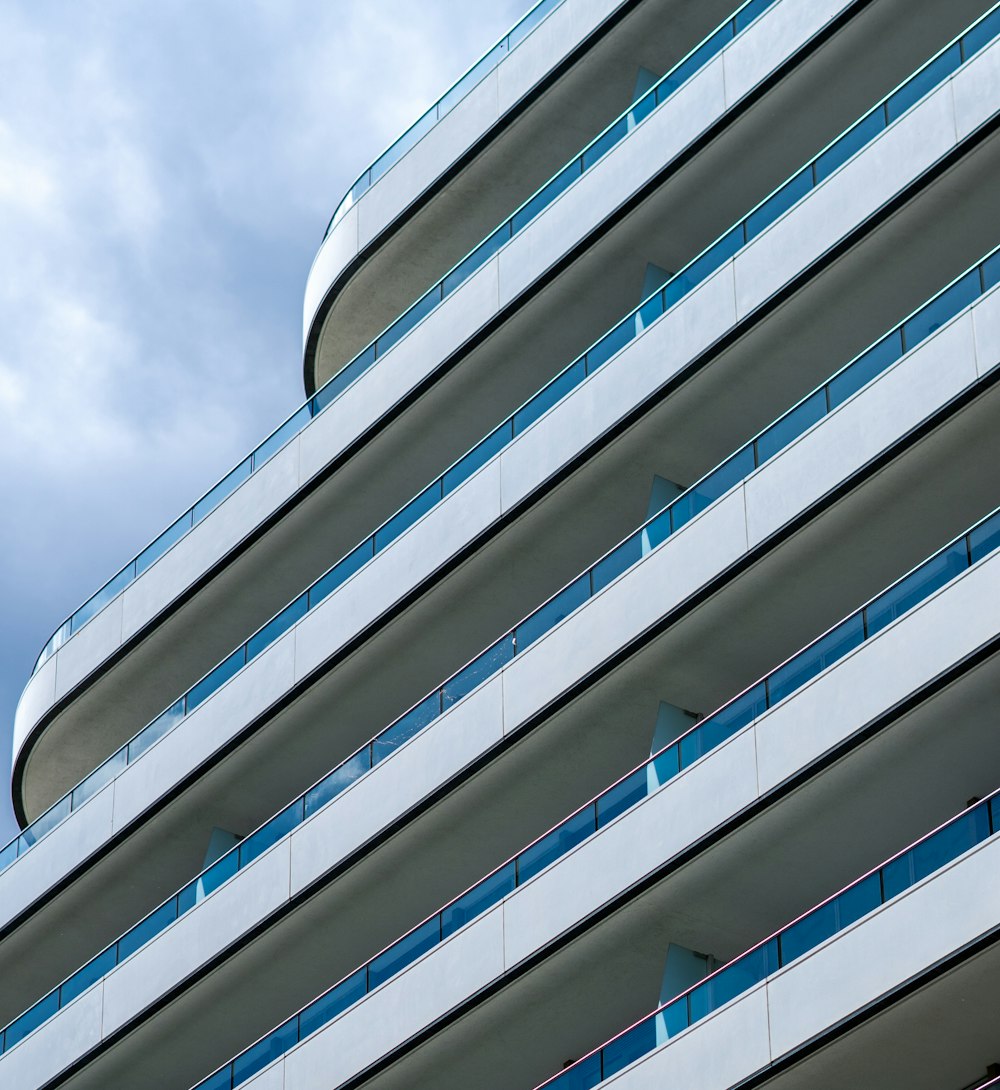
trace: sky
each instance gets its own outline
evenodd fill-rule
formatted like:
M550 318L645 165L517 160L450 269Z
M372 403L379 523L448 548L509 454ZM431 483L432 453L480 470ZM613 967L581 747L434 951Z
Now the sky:
M302 298L306 276L330 215L355 177L521 16L526 0L123 0L6 0L0 11L0 489L0 846L16 832L7 786L14 710L39 650L63 619L214 483L303 400L301 342Z

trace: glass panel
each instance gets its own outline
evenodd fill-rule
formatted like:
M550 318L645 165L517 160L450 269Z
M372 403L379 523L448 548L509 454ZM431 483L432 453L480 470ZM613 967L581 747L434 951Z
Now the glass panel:
M310 422L312 414L308 403L298 410L287 420L253 452L253 467L255 471L259 468L284 446L291 439L296 435Z
M990 836L987 806L979 804L912 849L912 881L917 882L938 870Z
M984 285L984 290L988 291L998 283L1000 283L1000 253L997 253L986 260L982 265Z
M126 749L121 749L86 777L72 792L72 808L76 809L100 791L127 766L128 758Z
M221 687L245 665L246 653L246 647L240 647L199 682L188 692L185 705L188 714Z
M374 556L374 539L369 537L339 562L325 575L318 580L309 591L309 608L313 608L333 591L344 583L369 560Z
M441 286L442 297L448 296L494 256L511 237L511 227L508 221L495 231L443 278Z
M154 541L136 557L135 566L137 574L141 574L170 549L173 544L186 534L192 524L192 512L188 511L178 519Z
M664 291L666 305L669 306L681 298L724 265L744 244L744 229L742 223L717 241L711 248L665 286Z
M369 988L371 991L410 964L438 943L441 937L441 922L439 916L435 916L395 943L387 950L369 962Z
M593 567L592 572L593 593L597 593L640 559L643 554L641 535L635 534L613 550Z
M304 814L304 802L301 798L296 800L240 844L239 849L239 864L242 868L280 840L302 822Z
M777 939L771 939L762 946L743 956L690 993L689 998L692 1022L717 1009L756 985L777 969Z
M206 516L252 474L252 457L248 457L233 470L208 493L193 506L192 513L192 521L195 525Z
M639 100L635 104L629 111L627 115L628 122L633 126L640 124L652 111L657 104L656 91L652 90Z
M322 387L313 398L314 411L318 414L334 400L376 361L375 346L374 342L367 347L352 361Z
M740 32L772 4L775 0L750 0L736 15L734 20L736 33Z
M440 501L441 495L439 481L425 489L393 516L375 534L375 552L381 551L408 529Z
M227 1065L225 1068L217 1072L202 1082L197 1085L196 1090L231 1090L232 1086L232 1079L231 1066Z
M300 1013L300 1038L304 1038L330 1022L366 994L366 968L362 967Z
M757 452L757 465L761 464L786 447L795 439L826 415L826 393L824 388L811 395L771 426L756 440Z
M656 1020L665 1032L668 1038L675 1036L690 1025L688 1011L687 996L683 996L667 1006L656 1015Z
M232 1066L234 1087L241 1084L289 1050L298 1041L297 1020L292 1019L269 1034L266 1038L254 1045L234 1060Z
M1000 35L1000 10L991 13L983 19L963 37L962 42L965 58L969 59L984 46Z
M582 160L578 158L565 167L510 218L514 235L518 233L542 211L555 201L583 172Z
M247 642L246 656L247 662L272 644L285 632L304 616L308 609L307 594L303 594L269 622Z
M442 938L446 938L499 902L505 896L514 890L516 883L516 864L512 861L478 884L441 912L441 924Z
M978 268L967 274L920 311L903 326L904 343L908 350L932 334L980 295L980 278Z
M869 635L876 633L966 569L968 562L966 544L964 539L922 565L898 584L882 594L865 610Z
M114 946L103 951L65 981L59 989L59 1007L65 1006L99 980L114 968L117 962Z
M708 718L679 740L680 767L685 768L754 720L767 709L765 682L756 685Z
M654 1019L646 1019L603 1047L603 1078L607 1079L656 1047L656 1027Z
M878 107L858 122L817 158L814 165L816 184L821 182L851 158L857 152L877 136L885 127L885 113L883 107Z
M130 565L121 571L74 613L71 619L71 632L75 633L107 605L126 586L133 580L133 567Z
M377 764L425 727L441 714L441 692L435 691L406 713L372 741L372 762Z
M601 1053L596 1053L570 1068L551 1082L547 1090L591 1090L602 1081L601 1070Z
M17 856L17 840L16 838L0 850L0 873L4 870L16 860Z
M517 858L518 884L522 884L538 873L555 860L561 857L592 834L596 828L595 812L593 806L588 806L585 810L572 816L551 832L519 854Z
M469 693L483 681L497 672L514 656L514 642L510 635L504 637L457 674L442 687L441 692L442 710L445 710Z
M515 631L518 653L522 652L532 643L554 627L590 597L589 572L577 579L518 626Z
M717 30L680 64L671 75L671 81L675 86L679 86L699 70L722 50L734 36L734 27L732 21L728 21Z
M119 961L123 961L147 942L159 934L171 923L177 918L177 900L173 898L168 902L161 906L124 935L117 943Z
M13 1022L9 1024L4 1032L5 1049L11 1048L58 1011L58 992L53 992L37 1003Z
M585 150L582 156L582 167L584 171L588 170L621 141L628 132L628 118L623 116L619 119L605 132L598 137L589 148Z
M68 817L71 811L71 796L65 796L41 815L21 834L26 837L30 834L36 843Z
M304 799L304 813L306 817L310 816L352 784L371 768L371 752L367 745L365 748L350 758L307 792Z
M513 420L508 420L503 423L445 473L440 484L443 495L448 494L471 476L507 444L513 437Z
M634 772L603 794L597 801L597 828L602 827L646 797L648 776L647 768L644 766Z
M771 674L768 679L769 704L773 705L800 688L831 664L837 661L863 642L865 636L863 618L859 613L847 619L812 645Z
M780 936L782 964L787 964L814 948L838 931L836 903L830 902L821 906L784 930Z
M705 509L752 473L755 468L753 446L747 446L741 450L676 500L671 506L672 521L674 530L679 529L698 513Z
M993 552L1000 544L1000 515L994 515L975 529L968 535L971 563L974 563Z
M831 410L851 396L875 377L886 370L903 355L901 331L897 330L881 340L830 381L828 385L829 401Z
M382 334L376 340L376 356L381 357L409 332L427 315L436 308L441 299L441 288L438 284L415 303Z
M637 334L637 327L634 319L627 319L613 328L609 333L604 336L586 353L585 362L587 373L591 374L604 364L614 355L631 342ZM656 309L659 310L659 304L655 303ZM650 315L650 321L654 320L654 316Z
M838 919L838 928L843 930L882 904L881 880L877 872L868 876L846 890L837 897L835 902Z
M569 392L577 387L586 376L585 359L580 359L558 376L514 414L513 423L514 435L518 435Z
M157 741L172 730L177 723L184 717L184 700L181 698L149 724L134 738L128 743L126 760L130 763L152 746ZM78 804L74 799L74 807Z
M961 62L961 53L960 46L957 42L918 73L888 99L887 106L888 119L891 123L960 66Z
M746 234L747 240L753 239L774 222L813 188L812 173L811 167L806 167L768 198L753 212L747 217Z
M239 859L239 849L234 849L221 858L194 880L182 889L177 896L178 906L178 915L182 915L207 897L237 872Z

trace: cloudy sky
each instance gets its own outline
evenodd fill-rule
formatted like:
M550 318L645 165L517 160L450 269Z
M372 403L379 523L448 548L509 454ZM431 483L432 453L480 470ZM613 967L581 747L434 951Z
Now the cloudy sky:
M306 274L330 214L355 176L517 20L529 0L134 0L8 0L0 5L0 638L0 767L9 768L10 732L16 704L38 650L62 619L213 483L301 401L301 301ZM6 785L0 791L0 844L15 831Z

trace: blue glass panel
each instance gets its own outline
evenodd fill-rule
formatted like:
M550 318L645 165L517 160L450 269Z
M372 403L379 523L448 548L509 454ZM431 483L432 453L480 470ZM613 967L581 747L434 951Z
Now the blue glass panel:
M744 226L740 224L725 235L685 270L678 279L683 279L691 290L715 272L744 245Z
M11 1048L58 1011L58 993L54 992L44 998L6 1027L4 1034L5 1049Z
M1000 251L986 260L982 265L984 285L984 290L988 291L998 283L1000 283Z
M656 548L668 538L675 528L673 521L673 509L669 506L660 513L650 520L636 537L641 538L644 554Z
M192 521L195 525L204 518L252 474L252 458L248 457L233 470L208 493L193 506L192 513Z
M375 552L381 551L410 527L441 500L441 489L440 482L435 482L409 502L374 534Z
M312 418L309 402L298 410L266 439L259 446L253 453L252 457L254 470L258 469L306 426Z
M304 801L304 812L306 817L310 816L352 784L371 768L371 751L367 746L343 763L305 794Z
M884 899L889 900L913 885L912 868L912 855L909 851L899 857L886 864L881 870Z
M74 613L71 619L71 632L76 632L98 613L128 585L134 579L134 570L131 564L121 571Z
M593 806L588 806L586 809L572 816L548 834L519 854L517 861L518 883L522 884L591 835L596 829L595 811Z
M545 1090L591 1090L602 1081L601 1068L601 1053L595 1053L567 1070L552 1081Z
M141 574L166 552L177 541L186 534L192 524L192 512L188 511L178 519L154 541L141 552L136 559L135 566L137 574Z
M751 688L705 720L679 739L680 767L684 769L758 717L767 708L765 685L762 681Z
M878 135L886 127L885 114L883 107L878 107L853 126L818 157L814 165L816 184L820 183Z
M648 785L648 772L651 771L656 783L661 786L676 775L681 770L680 757L680 743L675 743L657 755L644 769L647 773L647 787Z
M442 296L446 297L467 280L480 268L490 260L496 253L511 238L511 224L507 222L497 229L450 272L444 278L441 285Z
M656 91L654 89L640 99L628 113L627 118L630 123L634 126L638 125L650 114L657 104Z
M834 901L821 906L784 930L780 936L781 956L782 964L787 964L815 947L836 933L838 929L836 907Z
M938 870L990 836L988 809L984 803L971 808L957 819L951 822L932 836L915 846L910 853L912 857L912 881L917 882Z
M177 896L178 906L178 915L182 915L204 899L237 873L239 862L239 850L234 848L181 890Z
M882 903L881 882L879 874L876 872L859 881L840 894L835 900L838 929L844 929L878 907Z
M115 947L113 946L103 951L65 981L59 988L59 1007L65 1006L99 980L114 968L117 963Z
M315 583L308 592L310 609L316 605L345 582L357 571L374 556L374 538L368 538L353 550Z
M185 706L188 714L202 702L216 691L242 668L246 659L246 648L242 646L232 654L192 688L187 693Z
M955 43L890 97L887 103L887 110L889 121L893 121L939 84L961 65L961 51L959 43Z
M372 741L372 760L374 764L378 763L409 739L423 729L442 713L441 691L435 691L406 713Z
M184 701L182 697L149 724L134 738L128 743L127 752L127 762L130 763L147 750L157 741L172 730L184 716Z
M689 78L720 52L734 37L734 27L732 21L728 21L716 31L675 68L671 75L672 79L677 79L677 86Z
M241 843L239 847L239 866L242 868L280 840L304 820L304 802L301 798L296 800Z
M903 327L904 341L907 351L928 337L965 307L978 298L981 294L979 269L976 269L964 276L905 323Z
M549 631L590 597L590 587L589 572L577 579L519 625L515 630L518 653L523 652L530 644Z
M689 1026L687 996L685 995L671 1003L659 1012L656 1019L666 1032L668 1038L677 1035Z
M398 941L387 950L373 959L368 965L369 979L369 989L372 990L420 957L424 953L441 941L441 921L439 916L434 916Z
M830 410L836 407L897 361L903 355L901 330L896 330L879 341L828 383Z
M636 321L630 317L622 321L603 337L586 353L585 362L587 373L591 374L604 364L614 355L631 342L636 337ZM652 315L650 321L654 320Z
M308 609L308 594L302 594L247 641L246 657L248 661L275 642L278 638L304 616Z
M58 825L62 823L69 815L71 811L71 796L64 796L34 821L22 835L26 836L30 835L35 842L39 841Z
M215 1073L199 1084L194 1090L231 1090L232 1086L232 1078L231 1065L227 1065L225 1068Z
M971 563L975 563L995 550L1000 546L1000 515L994 515L977 527L968 535Z
M610 553L595 564L592 570L593 584L593 590L595 594L638 561L643 554L641 534L634 534Z
M602 1049L603 1057L603 1078L608 1079L656 1047L656 1027L654 1019L646 1019L609 1043Z
M925 563L899 583L882 594L865 610L869 635L876 633L966 569L968 562L967 548L964 539Z
M261 1041L249 1048L232 1062L233 1086L238 1086L288 1051L298 1040L297 1020L293 1019L273 1031Z
M995 832L1000 830L1000 796L995 796L990 802L990 813L991 829Z
M513 890L516 884L516 864L512 861L478 884L442 911L441 916L441 926L442 938L446 938L467 923L485 912Z
M628 118L623 116L619 119L605 132L598 137L589 148L585 150L582 156L582 167L584 171L588 170L621 141L628 132Z
M501 669L514 656L514 642L510 635L504 637L448 681L441 689L442 710L446 709L469 693L483 681Z
M1000 34L1000 10L991 13L983 19L962 38L965 59L969 59L984 46L988 44Z
M602 827L643 799L647 796L648 771L644 765L604 793L597 801L597 827Z
M786 211L813 188L812 173L811 167L806 167L782 186L747 217L746 234L747 240L753 239L774 222Z
M367 347L353 360L327 382L313 397L314 412L318 414L334 400L375 362L376 357L375 346L374 342Z
M671 506L671 511L674 530L678 529L698 513L723 496L732 488L746 478L755 468L753 447L748 445L742 449L680 497Z
M533 8L532 8L507 36L508 49L512 49L537 26L546 15L561 3L561 0L543 0Z
M16 860L17 856L17 838L16 838L0 850L0 873L4 870Z
M736 15L734 21L737 34L748 25L775 2L775 0L750 0Z
M513 437L513 420L506 420L444 474L441 484L442 494L446 495L471 476L507 444Z
M419 323L427 315L436 308L441 300L441 286L437 285L416 302L383 333L377 338L375 347L376 357L381 357Z
M690 993L689 998L692 1023L742 994L763 980L778 968L777 939L772 939L763 945L745 955L722 970Z
M101 765L87 776L72 792L72 808L76 809L82 805L101 790L126 768L129 759L127 748L119 750ZM159 721L155 720L151 727Z
M775 704L803 686L812 678L857 647L865 639L864 622L860 613L851 616L770 675L768 681L769 704Z
M159 934L177 918L177 904L176 899L172 898L166 904L162 905L118 940L118 960L123 961L142 946Z
M526 226L542 211L556 200L583 172L582 160L578 158L565 167L521 208L512 216L511 221L513 233L517 234Z
M656 293L641 304L633 319L636 337L665 313L664 293L661 289L657 289ZM590 362L590 356L588 352L588 369L592 371L594 369Z
M300 1038L303 1039L331 1021L365 995L367 986L366 982L367 978L366 968L362 967L325 994L316 1000L300 1013Z
M826 415L826 391L822 389L815 392L773 424L756 440L757 464L762 464L789 444Z
M585 360L581 358L564 371L532 398L513 415L513 434L518 435L550 408L581 383L586 376Z

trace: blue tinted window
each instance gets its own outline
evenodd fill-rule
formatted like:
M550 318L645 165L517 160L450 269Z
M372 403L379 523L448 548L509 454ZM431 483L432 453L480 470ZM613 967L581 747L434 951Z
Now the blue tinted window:
M297 1025L294 1019L280 1027L235 1059L232 1064L233 1078L233 1087L237 1086L246 1081L259 1071L288 1051L298 1040Z
M668 1038L677 1035L690 1025L687 996L685 995L666 1006L656 1017L656 1021L665 1032Z
M327 1024L366 994L366 969L363 967L307 1007L299 1016L299 1025L300 1038L304 1038Z
M838 929L835 903L831 902L821 906L784 930L780 936L782 964L787 964L815 947L836 933Z
M984 290L989 290L997 284L1000 280L1000 251L986 260L982 265L984 286Z
M303 594L283 610L250 639L247 644L247 652L246 656L248 661L272 644L286 631L306 614L308 607L307 595Z
M425 698L374 739L372 745L372 760L375 765L433 721L441 712L441 694L437 691Z
M881 881L877 871L851 886L837 897L835 903L837 915L837 924L839 929L846 928L882 904Z
M924 70L918 73L889 98L887 105L889 121L892 122L940 83L961 64L961 53L959 43L955 43L927 66Z
M177 897L179 915L184 914L233 876L238 871L238 849L234 849L225 855L199 876L182 889Z
M118 960L123 961L153 938L159 934L177 918L177 903L173 898L165 904L161 906L133 928L118 941Z
M58 993L54 992L44 998L13 1022L9 1024L4 1032L5 1049L11 1048L58 1011Z
M739 32L755 19L772 4L775 0L751 0L751 2L745 5L737 14L734 21L736 31Z
M499 426L443 475L442 491L445 496L467 479L513 439L513 420L508 420Z
M609 151L618 144L628 131L628 117L622 117L617 121L604 133L583 153L582 159L583 171L588 170Z
M757 465L761 464L783 449L815 423L826 415L826 391L822 389L812 394L765 431L756 441L757 457Z
M746 235L748 240L753 239L774 222L803 196L811 190L813 185L811 167L802 170L765 201L747 218Z
M773 673L768 680L769 703L774 704L798 689L828 666L837 661L862 642L864 638L864 627L862 615L856 614L843 622L834 629Z
M879 107L856 124L818 157L814 165L817 185L841 166L886 127L884 108Z
M334 590L345 582L374 555L374 539L369 537L339 562L309 590L309 603L311 609Z
M989 820L986 806L981 804L971 808L968 812L913 848L911 852L912 858L912 881L917 882L938 870L989 836Z
M886 370L902 356L902 331L896 330L874 345L842 372L833 378L828 385L830 408L833 409L855 393L875 377Z
M582 161L577 159L564 168L519 210L512 216L512 229L514 234L518 233L563 192L582 174Z
M303 821L303 799L298 799L242 842L239 848L239 862L241 867L245 866L281 839Z
M762 681L706 719L679 740L680 767L685 768L747 725L760 715L767 707L765 686Z
M656 1047L656 1027L653 1019L646 1019L606 1045L603 1050L603 1078L607 1079Z
M246 647L240 647L231 655L192 688L186 696L186 709L189 713L239 671L245 663Z
M227 1065L224 1069L215 1073L197 1086L196 1090L231 1090L232 1086L232 1078L231 1065Z
M980 295L980 278L978 268L963 277L904 324L903 331L906 350L911 349L934 332Z
M597 826L602 827L646 797L648 776L647 769L643 766L607 791L597 801Z
M347 760L306 793L304 801L304 811L306 818L314 813L367 772L371 766L371 751L367 745L364 749Z
M866 610L869 635L876 633L966 569L968 562L966 545L963 539L926 563L880 596Z
M569 392L581 383L586 376L585 360L580 359L558 376L514 414L513 423L514 435L519 434Z
M517 859L518 883L524 883L551 863L565 854L593 833L596 825L594 807L588 806L585 810L573 816L520 854Z
M603 337L586 353L585 362L587 374L593 373L619 351L631 342L636 337L636 323L634 318L630 317L622 321Z
M381 551L437 504L441 498L441 482L435 482L410 501L375 533L375 552Z
M642 544L640 535L636 534L629 538L596 564L592 570L593 582L593 590L595 594L639 560L642 555Z
M970 58L984 46L1000 35L1000 9L988 15L966 34L962 40L965 59Z
M601 1053L596 1053L583 1061L570 1068L557 1078L553 1080L547 1090L591 1090L602 1081L601 1068Z
M974 563L993 552L1000 544L1000 515L994 515L968 534L971 563Z
M112 946L99 954L62 984L59 990L59 1006L65 1006L99 980L114 968L117 963L115 948Z
M516 628L516 645L519 653L525 650L530 644L549 631L588 599L590 595L589 573L577 579L534 613Z
M410 964L440 941L440 918L435 916L398 941L386 951L375 958L369 963L369 988L373 989Z
M513 657L514 651L513 637L505 636L456 675L442 687L441 694L442 709L446 709L469 693L483 681L497 672Z
M777 939L771 939L767 943L745 955L722 970L690 993L689 998L692 1023L717 1009L756 985L777 969Z
M441 916L442 938L446 938L470 921L476 918L498 902L515 888L516 874L516 864L512 861L480 883L442 911Z

